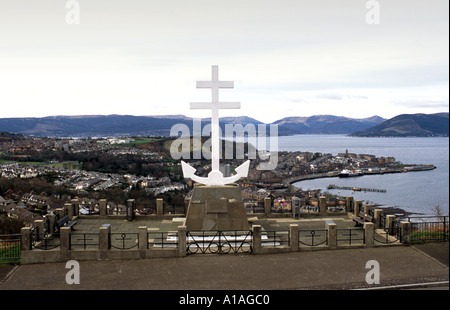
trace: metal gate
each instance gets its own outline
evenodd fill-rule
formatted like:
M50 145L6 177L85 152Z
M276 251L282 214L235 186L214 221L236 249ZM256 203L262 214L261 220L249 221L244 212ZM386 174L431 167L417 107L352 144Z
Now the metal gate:
M240 253L252 253L252 231L187 231L186 246L187 254L217 254Z

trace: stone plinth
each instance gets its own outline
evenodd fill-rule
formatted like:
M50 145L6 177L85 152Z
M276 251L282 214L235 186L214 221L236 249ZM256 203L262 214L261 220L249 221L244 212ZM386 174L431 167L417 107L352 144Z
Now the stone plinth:
M231 185L217 186L196 185L193 190L186 217L185 225L188 231L203 230L250 230L241 194L240 188L234 184Z

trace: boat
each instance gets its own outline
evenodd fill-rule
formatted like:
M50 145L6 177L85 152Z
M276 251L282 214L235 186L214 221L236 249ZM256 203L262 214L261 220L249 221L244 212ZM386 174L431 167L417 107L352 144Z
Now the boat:
M361 170L356 170L344 169L339 173L339 177L349 177L362 176L363 174Z

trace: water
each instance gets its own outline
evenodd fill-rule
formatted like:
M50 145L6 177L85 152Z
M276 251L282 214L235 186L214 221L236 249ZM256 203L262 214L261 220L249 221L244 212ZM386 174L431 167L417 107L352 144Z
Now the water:
M419 138L367 138L351 137L343 135L298 135L279 137L279 151L305 151L337 154L344 153L347 148L350 153L365 154L371 154L381 158L391 156L405 164L434 164L437 168L431 171L401 173L380 175L369 175L353 178L327 178L296 182L295 186L304 189L319 189L326 191L326 187L330 184L341 186L351 186L386 189L387 193L361 192L355 192L344 190L329 190L330 193L345 196L352 196L357 200L389 206L395 206L403 209L408 212L435 215L432 207L439 205L447 216L449 212L449 138L443 137Z

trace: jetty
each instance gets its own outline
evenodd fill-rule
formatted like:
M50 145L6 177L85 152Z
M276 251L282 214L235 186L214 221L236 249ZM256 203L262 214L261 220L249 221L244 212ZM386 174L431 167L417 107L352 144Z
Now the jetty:
M355 191L374 192L378 192L385 193L386 189L365 188L358 187L344 186L339 186L332 184L331 184L327 186L327 189L333 189L350 190Z

